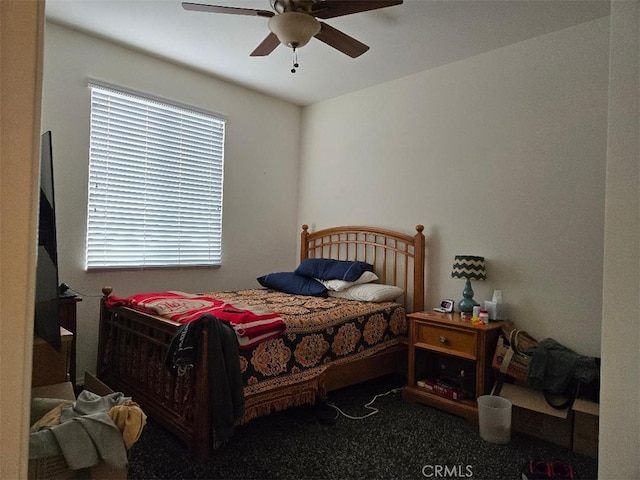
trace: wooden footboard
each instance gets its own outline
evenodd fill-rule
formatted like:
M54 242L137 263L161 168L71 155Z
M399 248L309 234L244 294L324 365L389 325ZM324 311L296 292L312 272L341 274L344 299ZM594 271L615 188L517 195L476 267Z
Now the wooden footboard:
M115 390L124 392L140 404L145 413L183 440L197 459L203 460L207 458L214 440L211 428L211 411L209 403L209 384L206 380L207 350L207 334L205 329L201 338L201 357L195 368L189 369L184 376L173 376L163 364L167 350L179 324L162 318L149 316L124 307L106 308L106 299L111 292L111 287L104 287L101 305L98 356L96 369L98 378Z

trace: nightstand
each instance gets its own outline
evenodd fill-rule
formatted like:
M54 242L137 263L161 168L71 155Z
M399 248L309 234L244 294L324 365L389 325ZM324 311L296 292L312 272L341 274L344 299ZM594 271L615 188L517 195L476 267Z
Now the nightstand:
M75 388L77 378L76 365L77 322L77 304L83 299L79 296L67 296L63 297L60 297L59 308L59 325L73 334L71 341L70 349L69 375L70 380Z
M491 322L487 324L474 324L469 321L461 320L458 313L417 312L408 314L409 322L408 366L408 384L403 390L404 401L419 402L460 416L477 425L478 420L477 397L489 393L494 380L491 362L503 322ZM456 372L457 390L463 390L465 394L461 399L455 393L447 392L437 386L424 385L423 381L434 382L452 372ZM448 385L455 384L449 377Z

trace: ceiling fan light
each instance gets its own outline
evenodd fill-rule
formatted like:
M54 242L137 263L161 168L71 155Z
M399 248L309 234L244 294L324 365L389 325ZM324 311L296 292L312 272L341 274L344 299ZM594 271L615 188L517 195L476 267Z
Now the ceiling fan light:
M298 48L307 44L311 38L320 31L320 23L311 15L299 12L286 12L276 15L270 18L268 24L269 28L278 38L281 43L287 46Z

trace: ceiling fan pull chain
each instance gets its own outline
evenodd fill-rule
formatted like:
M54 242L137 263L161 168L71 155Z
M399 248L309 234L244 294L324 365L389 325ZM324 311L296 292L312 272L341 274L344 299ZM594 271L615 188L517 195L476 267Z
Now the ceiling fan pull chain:
M299 66L299 64L297 58L297 51L295 47L293 47L293 68L291 69L291 73L296 73L297 70L296 70Z

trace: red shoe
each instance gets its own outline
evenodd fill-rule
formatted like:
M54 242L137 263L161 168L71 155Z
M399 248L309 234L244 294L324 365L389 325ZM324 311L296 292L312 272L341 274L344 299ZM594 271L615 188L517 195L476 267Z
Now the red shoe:
M555 479L567 479L574 480L574 471L572 466L560 461L555 461L550 464L551 476L550 478Z
M551 464L547 462L538 461L534 460L530 460L523 468L521 474L522 480L540 480L553 479L552 475Z

